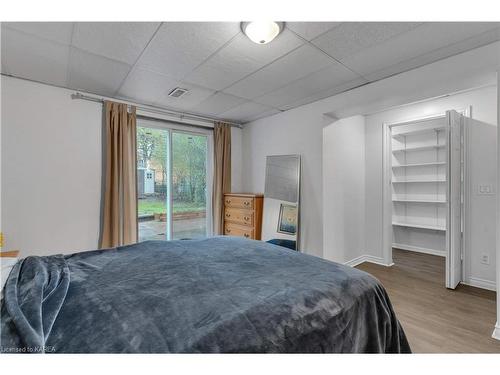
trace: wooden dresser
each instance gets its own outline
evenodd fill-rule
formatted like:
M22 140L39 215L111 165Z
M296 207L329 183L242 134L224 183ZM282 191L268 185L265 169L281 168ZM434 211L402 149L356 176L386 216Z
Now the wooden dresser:
M233 193L226 193L224 196L224 235L237 236L259 240L261 239L262 220L263 194Z

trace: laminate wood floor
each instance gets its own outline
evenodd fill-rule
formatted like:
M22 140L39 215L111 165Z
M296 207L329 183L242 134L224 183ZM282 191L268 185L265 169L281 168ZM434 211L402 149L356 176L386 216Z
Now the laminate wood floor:
M490 338L496 322L496 293L494 292L464 285L459 285L456 290L445 289L445 258L441 257L396 249L393 249L393 258L395 265L391 267L386 267L370 263L364 263L355 267L373 275L382 282L388 293L398 318L404 329L413 352L418 353L500 353L500 341Z

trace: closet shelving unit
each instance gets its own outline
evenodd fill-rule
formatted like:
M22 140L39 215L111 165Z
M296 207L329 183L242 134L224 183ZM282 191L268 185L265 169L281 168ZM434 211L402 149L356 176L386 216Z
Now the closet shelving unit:
M408 250L428 252L440 255L444 255L446 247L447 167L446 118L442 117L396 124L391 127L392 193L393 212L392 216L393 236L393 246Z

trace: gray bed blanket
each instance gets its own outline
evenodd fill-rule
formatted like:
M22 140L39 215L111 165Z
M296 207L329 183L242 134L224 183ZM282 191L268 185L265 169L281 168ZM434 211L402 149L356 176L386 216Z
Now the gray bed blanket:
M28 257L17 263L7 280L1 310L1 352L135 353L156 353L277 352L282 353L339 352L367 352L388 353L411 352L405 335L397 319L385 290L377 280L365 272L263 242L237 238L216 237L202 240L166 241L149 241L108 250L82 252L66 256Z

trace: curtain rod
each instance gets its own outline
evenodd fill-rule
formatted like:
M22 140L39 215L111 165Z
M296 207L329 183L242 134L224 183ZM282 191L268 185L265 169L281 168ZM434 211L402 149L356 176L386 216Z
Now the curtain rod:
M219 121L219 120L203 116L187 113L180 112L156 106L138 103L117 99L112 98L110 100L136 107L136 108L146 112L177 117L181 120L194 120L209 123L213 125L214 121ZM100 97L95 97L77 92L70 95L73 100L77 99L95 102L102 103L107 99ZM221 120L220 121L228 123L230 126L235 127L241 129L242 125L237 123ZM187 125L197 125L183 122L178 122Z

